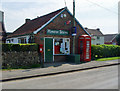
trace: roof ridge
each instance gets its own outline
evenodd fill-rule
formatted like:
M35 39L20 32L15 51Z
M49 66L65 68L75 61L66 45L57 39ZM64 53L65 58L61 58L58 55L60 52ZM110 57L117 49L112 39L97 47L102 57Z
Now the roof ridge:
M40 16L31 20L32 21L37 19L40 18L47 16L54 13L62 10L66 8L65 7L54 11Z

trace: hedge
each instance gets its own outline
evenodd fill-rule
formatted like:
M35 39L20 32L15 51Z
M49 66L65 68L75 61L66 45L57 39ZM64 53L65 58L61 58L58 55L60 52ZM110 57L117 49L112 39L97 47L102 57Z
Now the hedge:
M111 57L115 57L120 56L120 46L116 45L92 45L91 48L91 55L92 59L101 58Z
M92 45L91 48L91 55L92 59L100 58L113 57L120 56L120 46L116 45ZM18 52L23 51L23 52L26 51L38 51L39 46L37 45L39 44L34 44L36 43L32 44L2 44L2 50L3 52L14 51Z
M38 44L2 44L2 51L5 52L6 52L10 51L8 52L13 51L19 52L22 51L24 52L25 51L38 51Z

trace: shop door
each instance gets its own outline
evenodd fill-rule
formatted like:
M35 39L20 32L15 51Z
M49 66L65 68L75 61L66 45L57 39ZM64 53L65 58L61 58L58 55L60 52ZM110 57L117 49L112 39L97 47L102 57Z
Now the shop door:
M45 38L45 62L53 62L53 38Z

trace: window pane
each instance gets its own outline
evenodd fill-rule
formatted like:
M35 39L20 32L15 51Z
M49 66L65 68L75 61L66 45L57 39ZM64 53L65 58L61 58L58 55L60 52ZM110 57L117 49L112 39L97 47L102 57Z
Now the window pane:
M66 38L56 38L54 41L54 54L70 54L70 39Z

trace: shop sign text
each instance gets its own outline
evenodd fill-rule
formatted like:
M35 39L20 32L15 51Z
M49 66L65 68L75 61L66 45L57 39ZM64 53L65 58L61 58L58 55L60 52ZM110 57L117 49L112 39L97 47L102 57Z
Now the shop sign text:
M48 29L47 31L47 35L69 35L69 31L61 30L52 30Z

